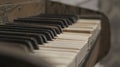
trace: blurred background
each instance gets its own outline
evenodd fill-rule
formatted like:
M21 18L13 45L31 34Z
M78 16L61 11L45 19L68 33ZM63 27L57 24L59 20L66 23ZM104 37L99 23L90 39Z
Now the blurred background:
M99 10L106 14L108 17L110 21L111 27L111 38L112 36L111 41L111 49L108 55L106 55L108 56L104 58L101 62L104 66L105 67L120 67L120 0L101 0L97 3L99 3Z

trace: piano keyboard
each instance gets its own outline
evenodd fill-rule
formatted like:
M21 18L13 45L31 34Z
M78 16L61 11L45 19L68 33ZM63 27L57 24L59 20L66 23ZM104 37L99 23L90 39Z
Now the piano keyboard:
M38 57L40 56L40 57L44 58L50 62L55 67L79 67L79 65L88 53L91 48L95 42L98 35L99 35L101 28L101 24L100 26L101 21L96 19L79 19L78 16L72 15L57 15L45 14L41 14L41 15L30 17L25 18L21 18L15 19L13 23L7 23L3 25L0 25L0 45L8 46L11 48L18 48L18 49L28 53L31 55Z

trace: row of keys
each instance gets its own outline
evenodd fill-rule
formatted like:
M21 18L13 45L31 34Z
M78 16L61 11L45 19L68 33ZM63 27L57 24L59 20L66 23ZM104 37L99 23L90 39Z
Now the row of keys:
M21 18L15 19L13 23L7 23L3 25L0 25L0 41L3 42L3 41L5 42L14 43L12 42L17 43L23 43L21 44L28 48L28 51L33 52L33 50L39 50L38 44L39 45L45 45L43 44L49 42L47 41L52 41L56 36L57 38L57 34L59 34L63 32L62 28L65 28L74 23L75 20L76 22L78 17L74 15L54 15L41 14L41 15L30 17L25 18Z
M73 24L73 25L63 29L63 34L57 35L59 36L55 38L57 39L54 39L54 41L50 41L47 43L43 45L39 45L40 49L41 50L35 50L33 55L39 57L41 57L52 63L53 66L54 64L54 67L79 67L79 64L84 61L86 56L89 52L91 48L95 42L97 37L98 37L100 30L100 24L101 22L98 18L97 20L93 19L88 19L84 18L86 19L78 19L77 23Z

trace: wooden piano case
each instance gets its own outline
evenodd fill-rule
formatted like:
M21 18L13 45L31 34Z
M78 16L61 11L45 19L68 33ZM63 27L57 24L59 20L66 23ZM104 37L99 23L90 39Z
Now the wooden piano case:
M1 21L0 22L8 21L12 21L13 19L23 17L36 15L42 13L57 14L71 14L82 15L86 15L85 18L92 19L90 18L99 19L102 21L101 24L102 29L99 35L89 53L86 57L84 61L83 60L81 64L80 62L80 67L93 67L95 63L99 61L106 56L109 51L110 47L110 26L108 18L102 13L98 11L91 10L83 8L76 7L63 4L55 2L53 2L46 0L41 0L38 2L33 3L31 2L32 3L29 2L25 4L24 2L24 4L20 3L25 1L23 0L18 0L20 1L13 0L9 1L5 0L7 1L1 1L0 5L3 5L0 8L4 8L7 7L11 9L7 11L7 9L5 13L4 11L6 10L0 10L3 11L3 12L0 17ZM19 5L14 6L13 4L17 4L15 3L19 3ZM26 0L29 1L33 1L31 0ZM61 10L62 7L62 12ZM8 3L9 5L7 5ZM10 5L11 3L12 5Z

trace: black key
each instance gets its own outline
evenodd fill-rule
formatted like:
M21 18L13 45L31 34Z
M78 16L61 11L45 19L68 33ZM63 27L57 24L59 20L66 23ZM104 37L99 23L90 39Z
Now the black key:
M38 29L28 28L18 27L20 26L16 27L7 27L9 28L4 27L7 29L16 29L26 31L36 32L44 34L48 37L49 40L52 40L54 37L53 33L51 32L53 31L42 29ZM0 26L0 28L1 28L1 27Z
M57 32L60 32L58 34L62 33L63 31L61 26L59 25L54 24L50 24L38 23L31 22L31 24L35 24L48 26L53 26L57 28ZM29 24L30 24L30 23L29 22Z
M78 16L76 15L68 15L56 14L41 14L37 16L40 17L46 17L59 18L65 18L69 19L72 23L76 22L78 20Z
M32 38L36 39L37 43L39 44L43 44L44 43L42 37L43 35L34 34L30 33L25 33L21 32L23 33L19 32L7 31L0 31L0 35L4 35L2 34L8 35L15 36L13 35L18 36L30 37L34 37Z
M67 18L63 18L51 17L47 16L49 17L46 17L42 16L44 17L40 16L34 16L32 17L28 17L31 18L37 18L47 20L57 20L65 22L65 24L72 25L73 23Z
M54 36L52 31L47 29L41 29L40 27L40 29L33 27L27 27L23 25L24 26L19 25L21 26L16 26L12 25L14 26L10 25L0 25L0 28L4 28L3 27L8 29L12 29L15 28L13 29L25 30L38 31L42 33L46 32L49 33L51 38L53 39L55 36Z
M13 21L18 22L22 22L20 23L25 22L32 22L36 23L49 24L54 24L59 25L63 28L65 28L66 27L63 22L59 21L57 21L51 20L53 21L47 20L43 20L35 19L31 19L27 18L29 19L25 18L20 18Z
M35 39L33 38L21 36L14 36L16 35L12 36L7 34L2 34L1 36L0 34L0 38L1 38L14 39L27 40L31 42L33 48L35 49L39 49L38 44L37 44Z
M63 28L59 25L55 24L48 24L40 23L28 22L16 22L13 24L17 23L21 24L19 23L31 24L32 25L33 24L42 26L46 27L44 26L49 27L50 26L51 28L51 26L55 28L56 28L57 35L58 34L59 34L63 32L62 29ZM9 24L11 23L6 23Z
M10 30L7 30L7 29L2 29L2 30L0 30L2 32L2 31L5 31L5 32L18 33L16 35L33 36L33 37L36 37L39 43L39 44L47 43L47 39L46 36L44 34L38 34L38 33L27 33L27 32L19 32L19 31L16 31L11 29ZM19 34L18 34L19 33Z
M18 27L27 28L31 28L37 30L35 29L41 30L39 29L50 30L52 31L51 34L53 37L54 39L54 36L57 36L57 32L56 32L55 28L47 27L39 25L31 24L19 23L8 23L4 26L8 26L12 27L10 26L14 27Z
M27 33L25 32L30 33L35 33L42 34L46 36L47 40L50 40L51 42L52 38L51 35L49 35L51 34L45 31L39 31L27 29L17 28L4 27L0 27L0 30L3 31L12 31L19 32L23 32Z
M60 21L61 22L67 27L70 25L72 25L68 23L65 19L55 18L48 18L36 17L31 17L29 18L19 18L22 19L34 19L41 20L54 21Z
M75 19L74 20L74 16L73 18L69 16L70 17L67 17L63 15L51 14L41 14L37 16L27 17L30 18L38 17L40 18L44 18L48 19L46 18L51 19L57 19L60 20L58 19L64 20L70 25L72 25L73 24Z
M32 52L33 52L33 50L32 43L30 41L26 40L15 39L7 38L1 38L0 36L0 41L9 42L16 43L20 43L22 45L26 46L29 51ZM11 45L11 44L10 43L10 45Z
M45 35L41 34L33 33L21 32L16 32L13 30L14 31L5 30L1 31L3 30L0 30L0 34L5 34L6 33L7 34L8 33L12 35L24 36L28 36L36 38L39 44L42 44L47 43L47 40Z

